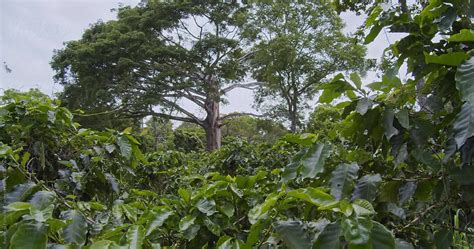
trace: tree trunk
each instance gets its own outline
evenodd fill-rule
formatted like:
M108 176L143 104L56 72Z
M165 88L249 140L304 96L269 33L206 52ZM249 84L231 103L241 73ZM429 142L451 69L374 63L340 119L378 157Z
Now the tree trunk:
M289 109L290 113L290 130L292 133L296 133L298 128L298 115L297 110L298 112L297 105L297 99L296 97L291 100L290 99L291 105Z
M212 151L221 147L221 130L219 120L220 111L219 110L219 101L211 100L206 102L207 116L204 122L204 128L206 135L206 147L207 151Z

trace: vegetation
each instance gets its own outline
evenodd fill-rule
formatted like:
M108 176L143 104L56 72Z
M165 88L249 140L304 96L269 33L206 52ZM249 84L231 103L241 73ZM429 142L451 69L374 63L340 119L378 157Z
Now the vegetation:
M350 10L367 14L365 43L372 42L384 27L407 34L388 48L391 52L379 81L365 84L357 73L339 74L323 84L318 84L319 102L306 127L311 133L283 135L280 139L267 138L257 142L252 135L232 138L219 149L205 152L187 140L176 146L179 132L192 130L190 126L172 131L169 123L153 119L149 121L150 136L133 132L134 128L93 130L74 123L74 115L57 100L53 100L37 91L24 92L6 91L0 99L0 161L2 214L0 243L4 248L313 248L471 248L474 243L474 76L474 36L472 21L474 10L471 2L462 0L447 2L434 0L427 3L410 5L403 1L388 7L382 3L362 1L336 2L336 10ZM120 42L120 30L131 32L120 25L126 21L141 27L154 20L165 27L182 17L198 13L206 16L210 6L230 7L237 3L218 2L224 6L203 2L200 8L189 8L188 2L181 4L150 1L136 8L121 8L119 21L96 25L86 32L93 40L101 36L90 33L95 29L111 30L110 43ZM103 70L101 64L88 64L86 56L72 60L86 74ZM82 43L85 38L57 54L57 59L68 54L74 46L85 46L72 56L101 47ZM73 81L63 96L81 96L80 89L95 91ZM114 83L104 86L113 96L104 105L123 105L125 98L119 102ZM123 78L122 93L137 100L133 94L143 94ZM405 64L410 77L405 81L400 80L397 73ZM184 62L193 57L186 53L177 62L193 66ZM125 76L138 71L127 68L120 75ZM138 106L129 105L127 111L141 111ZM161 144L146 142L161 136ZM167 89L147 93L156 97ZM114 63L112 59L99 59L103 63ZM194 89L195 84L179 90Z

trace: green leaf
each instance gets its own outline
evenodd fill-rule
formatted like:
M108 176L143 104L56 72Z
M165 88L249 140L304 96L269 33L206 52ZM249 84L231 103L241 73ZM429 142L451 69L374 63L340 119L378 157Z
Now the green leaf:
M377 23L371 28L371 29L368 35L365 37L364 44L368 44L372 42L378 35L382 29L383 27L383 26Z
M334 202L335 201L334 197L326 193L319 189L315 188L307 187L309 188L305 188L289 191L287 194L288 197L292 197L300 199L308 202L312 204L317 206L321 206L329 204Z
M373 227L372 225L371 236L372 248L383 249L395 249L395 242L394 235L384 226L380 223L375 221L372 221Z
M371 203L368 201L364 199L358 199L353 202L352 206L355 212L358 216L370 215L375 214L375 211Z
M36 193L35 193L31 200L30 201L31 206L30 211L32 217L36 220L40 222L43 222L51 218L52 216L53 211L54 207L54 203L56 199L56 195L53 193L46 191L40 191Z
M213 214L216 212L216 205L215 201L211 199L211 200L204 198L205 199L200 199L196 204L197 209L208 216L212 215Z
M259 241L261 232L267 225L263 220L258 220L257 222L252 225L249 232L247 236L246 245L247 246L251 248L254 245Z
M132 154L132 148L131 144L129 140L126 136L119 136L117 140L117 143L120 149L122 156L123 156L128 159L130 159Z
M303 227L303 223L300 221L279 221L273 224L276 231L281 237L285 244L290 248L300 249L311 248L311 241L308 235Z
M41 223L25 223L20 225L16 231L13 235L10 242L10 249L42 249L47 248L48 234L48 227Z
M6 204L11 204L9 203L24 201L30 197L37 189L35 184L33 183L27 182L29 183L25 183L17 185L16 185L12 192L6 194L5 199Z
M474 40L474 33L472 30L468 29L462 29L459 33L451 35L448 39L449 42L473 42Z
M324 170L324 164L326 159L329 155L332 150L330 144L320 144L318 143L309 148L308 150L302 158L301 163L302 164L301 175L303 179L308 178L312 178L316 177L316 175Z
M357 173L360 167L355 163L350 164L342 164L338 165L334 171L332 172L330 181L331 185L331 195L335 197L337 201L343 197L351 192L354 185L354 181L357 177Z
M360 77L357 73L354 72L350 74L350 78L354 84L355 84L358 89L361 89L362 83L362 81Z
M410 128L409 125L409 118L408 111L407 109L403 109L396 113L395 115L398 121L402 127L408 130Z
M87 228L87 223L85 217L79 212L75 210L68 210L61 215L65 219L70 220L68 225L64 228L63 233L64 238L67 243L81 246L85 244L86 240Z
M453 235L452 230L444 229L443 229L436 231L434 234L434 242L436 246L437 249L447 249L451 248L453 237Z
M150 235L156 228L161 227L168 217L173 214L173 211L170 210L166 208L160 208L159 210L151 212L153 213L153 217L151 221L147 223L146 236Z
M457 115L454 122L453 128L454 136L458 149L461 148L469 137L474 136L474 104L469 103L465 103L462 107L460 111Z
M345 219L342 223L342 228L345 239L352 245L361 245L366 244L370 242L370 236L373 225L371 220L366 217L359 217L355 218L349 218Z
M393 126L394 118L394 114L395 116L393 109L387 107L384 112L384 116L383 118L384 122L383 123L384 129L384 133L388 140L399 133L399 131Z
M213 221L208 217L206 217L203 222L207 229L215 235L218 236L222 235L221 234L221 227Z
M277 202L277 200L284 194L282 193L270 193L272 194L268 195L264 202L256 206L249 211L248 215L249 221L251 224L255 224L257 221L259 219L264 215L272 208L274 207Z
M474 185L474 167L467 167L459 168L457 167L449 171L449 177L461 184L464 185Z
M408 182L399 188L399 197L398 197L400 204L402 204L409 200L413 195L414 194L417 187L417 186L416 182Z
M357 101L356 112L362 115L365 115L371 106L372 106L373 102L371 99L367 98L362 98Z
M341 242L340 238L341 234L341 226L340 222L337 221L326 225L319 235L318 236L312 248L315 249L336 249L341 248Z
M145 232L143 227L139 225L133 225L128 229L126 237L130 249L141 249L145 236Z
M458 66L464 61L469 58L469 55L464 52L450 52L445 54L439 55L433 55L429 54L426 52L424 52L425 59L425 63L428 64L432 63L437 64L439 64L451 66Z
M191 199L191 197L189 193L186 189L182 188L179 188L178 191L178 193L185 202L185 203L189 203Z
M179 226L180 231L184 231L188 229L191 225L193 225L196 219L196 217L187 215L189 216L187 216L183 217L180 221Z
M468 60L467 60L458 67L457 70L455 77L456 82L456 86L461 95L462 99L463 100L470 103L472 105L474 105L474 56L473 56Z
M9 212L14 211L15 211L30 210L28 209L32 206L31 205L30 203L22 202L14 202L4 207L5 211Z
M107 240L100 240L93 243L92 244L89 249L111 249L115 247L116 246L115 242Z
M375 199L378 189L379 186L382 180L380 174L377 174L373 175L366 175L359 179L357 183L356 187L352 196L352 200L359 199L365 199L369 201L373 201Z
M403 240L397 238L396 240L395 238L396 249L413 249L414 247L409 243Z

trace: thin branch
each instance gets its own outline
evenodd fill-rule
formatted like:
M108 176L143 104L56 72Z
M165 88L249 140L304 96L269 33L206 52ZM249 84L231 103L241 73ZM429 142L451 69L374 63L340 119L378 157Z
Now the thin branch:
M258 86L260 86L266 82L256 81L254 82L245 83L239 84L234 84L227 87L221 90L222 93L224 94L236 88L242 88L251 90L255 90Z
M251 113L241 112L235 112L237 113L232 113L224 115L220 117L220 121L224 121L230 119L243 116L247 116L260 117L260 118L266 116L264 115Z

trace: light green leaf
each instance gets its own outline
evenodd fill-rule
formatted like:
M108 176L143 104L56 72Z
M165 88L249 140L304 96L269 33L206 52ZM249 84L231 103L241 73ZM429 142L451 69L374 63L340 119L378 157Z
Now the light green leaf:
M362 81L360 77L357 73L354 72L350 74L350 78L354 84L355 84L358 89L360 89L362 85Z
M117 143L120 149L122 156L123 156L128 159L130 159L132 154L132 148L131 144L129 140L126 136L119 136L117 140Z
M205 199L200 199L196 204L197 209L208 216L212 215L213 214L216 212L216 205L215 201L211 199L211 200L204 198Z
M342 164L338 165L334 171L332 172L330 181L331 185L331 195L335 197L337 201L339 200L351 191L354 186L354 181L357 177L357 173L360 167L355 163L351 164Z
M87 223L85 217L79 212L75 210L68 210L61 215L65 219L70 220L68 225L64 228L63 233L64 238L67 243L81 246L85 244L86 240L87 228Z
M259 241L260 235L262 231L267 225L263 220L258 220L257 222L252 225L249 232L247 236L246 245L251 248L256 243Z
M36 220L40 222L43 222L51 218L53 212L56 195L54 193L46 191L40 191L36 193L35 193L31 200L30 201L31 206L30 209L30 213L32 217Z
M272 208L274 207L277 201L283 194L284 193L270 193L272 194L268 195L264 202L256 206L250 210L248 214L249 220L251 224L255 224L257 221L259 219L264 215Z
M276 231L281 237L284 242L288 248L303 249L307 248L311 248L311 241L308 235L305 230L302 221L278 221L273 225Z
M28 210L31 206L31 204L30 203L22 202L14 202L4 207L5 211L9 212L13 211L17 211Z
M372 205L369 201L362 199L358 199L354 201L352 206L353 206L355 213L359 216L370 215L375 214L375 211Z
M364 44L368 44L372 42L378 35L382 29L383 27L383 26L377 23L371 28L371 29L368 35L365 37Z
M324 164L326 159L329 155L332 150L330 144L320 144L318 143L309 148L308 150L302 158L301 162L302 166L301 173L302 178L312 178L316 177L316 175L324 170Z
M145 232L142 226L138 225L133 225L128 229L126 237L127 239L127 243L129 244L129 248L132 249L141 249L142 247L143 241L145 236Z
M309 188L305 188L289 191L287 194L288 197L292 197L300 199L308 202L312 204L317 206L321 206L326 205L335 201L334 197L326 193L319 189L315 188L307 187Z
M462 29L459 33L451 35L448 39L449 42L473 42L474 40L474 33L472 30L468 29Z
M473 56L468 60L467 60L458 67L457 70L455 77L456 82L456 86L461 95L462 99L463 100L470 103L470 104L474 105L474 56Z
M48 232L48 227L41 223L25 223L20 225L16 231L11 238L10 243L10 249L42 249L47 248Z
M153 211L153 217L151 221L149 222L148 223L146 231L146 236L150 235L156 228L161 227L168 217L173 214L173 211L169 210L165 208L162 208L156 211Z
M328 224L324 228L318 236L313 246L314 249L336 249L341 248L341 242L340 238L341 234L341 227L340 222L336 221L336 222Z
M107 240L100 240L93 243L92 244L89 249L112 249L114 246L115 242Z
M464 52L452 52L440 55L432 55L425 52L424 53L425 59L425 63L428 64L432 63L437 64L439 64L451 66L458 66L464 61L469 58L468 54Z
M384 226L380 223L375 221L372 221L373 226L371 232L371 236L372 248L383 249L395 249L395 242L394 235Z
M196 217L187 215L189 216L187 216L183 217L180 221L179 226L180 231L182 231L186 230L192 225L193 225L196 218Z

